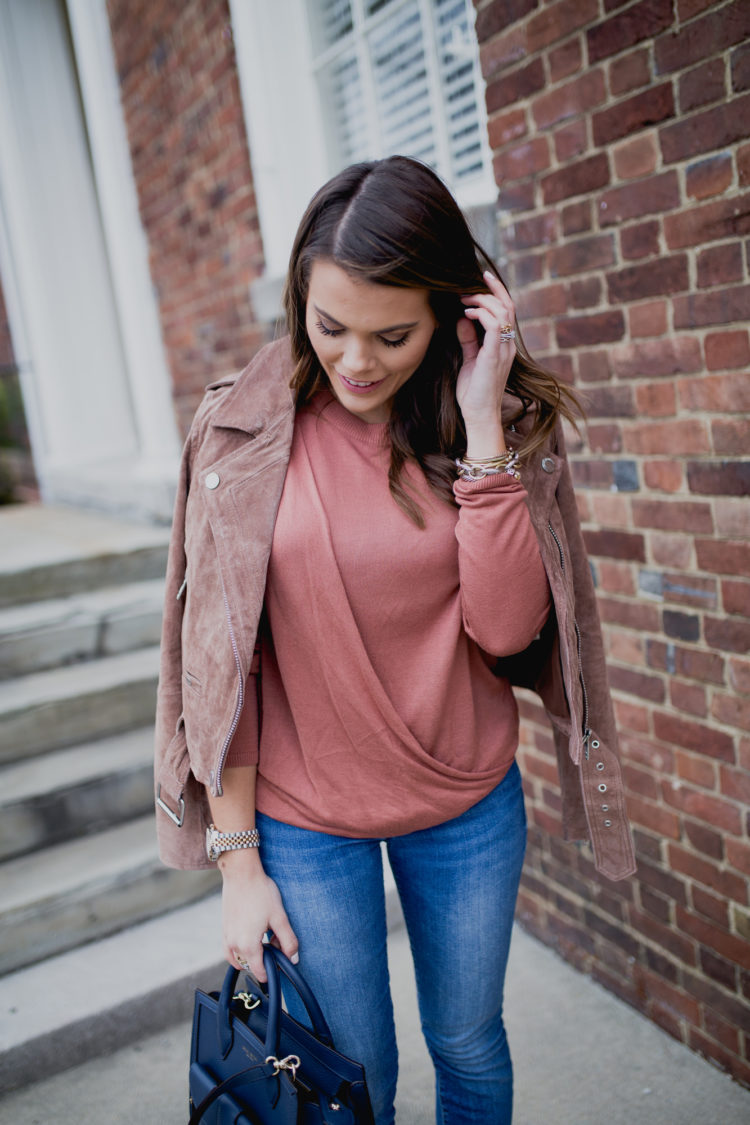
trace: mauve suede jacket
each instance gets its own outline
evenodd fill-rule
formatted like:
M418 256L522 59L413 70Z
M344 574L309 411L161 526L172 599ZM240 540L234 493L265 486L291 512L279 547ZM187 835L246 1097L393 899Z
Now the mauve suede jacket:
M182 458L167 572L156 727L155 781L160 855L168 866L195 869L212 866L205 853L205 832L210 816L204 786L219 795L223 768L233 737L241 737L246 682L252 668L274 526L291 446L295 410L289 385L293 365L288 338L266 345L240 375L211 384L195 416ZM635 871L594 589L579 524L577 509L560 426L547 447L536 451L521 465L530 514L549 581L554 609L541 636L524 652L498 662L498 673L539 693L552 724L562 793L563 830L566 839L590 839L597 869L611 879L622 879ZM529 420L520 420L516 431L522 434Z

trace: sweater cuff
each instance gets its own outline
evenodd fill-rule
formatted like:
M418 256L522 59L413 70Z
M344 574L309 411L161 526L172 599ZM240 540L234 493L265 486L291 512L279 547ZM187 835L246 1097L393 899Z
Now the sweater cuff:
M460 501L463 496L467 497L475 493L491 491L497 491L501 493L509 493L526 492L521 481L507 473L493 473L475 481L469 481L459 478L454 482L453 489L456 499Z

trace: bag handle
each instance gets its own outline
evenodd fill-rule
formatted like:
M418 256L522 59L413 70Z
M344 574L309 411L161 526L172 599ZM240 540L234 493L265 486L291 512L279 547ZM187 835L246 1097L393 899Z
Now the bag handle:
M268 1001L268 1014L265 1045L266 1055L278 1057L281 1028L281 995L280 972L288 979L304 1004L310 1018L314 1036L327 1046L333 1047L332 1035L319 1004L303 976L282 951L269 944L263 946L263 958L268 980L267 991ZM218 1035L222 1056L226 1057L232 1046L233 1034L230 1013L230 1006L240 971L229 965L226 973L219 1000Z
M273 1067L269 1064L256 1064L238 1072L211 1089L204 1099L194 1108L187 1125L198 1125L206 1111L218 1098L240 1082L244 1085L266 1079L274 1075ZM259 1118L248 1109L244 1107L243 1114L255 1125L262 1125ZM259 1070L264 1072L253 1078L248 1077L253 1070Z

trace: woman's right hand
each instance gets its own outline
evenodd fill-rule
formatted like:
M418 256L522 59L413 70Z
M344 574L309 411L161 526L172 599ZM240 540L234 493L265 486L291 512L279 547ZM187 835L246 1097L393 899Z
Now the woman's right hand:
M266 875L255 853L253 866L242 862L248 853L225 853L220 864L223 877L222 908L222 931L224 956L230 964L239 969L247 968L259 982L264 983L266 979L262 950L263 937L268 932L274 945L278 946L295 964L298 959L298 940L290 924L276 883Z

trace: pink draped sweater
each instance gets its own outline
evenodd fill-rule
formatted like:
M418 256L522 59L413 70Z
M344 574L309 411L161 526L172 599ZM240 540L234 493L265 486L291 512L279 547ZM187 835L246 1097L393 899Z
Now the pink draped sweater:
M258 810L293 825L350 837L387 837L428 827L459 815L489 793L501 781L514 760L518 739L518 712L509 682L491 672L495 657L522 651L542 628L550 609L550 593L521 484L504 473L454 485L455 508L431 492L419 467L408 464L405 478L427 521L423 531L396 505L388 489L388 426L362 422L325 391L297 415L289 465L275 527L265 594L265 624L261 639L260 709L255 708L249 693L241 728L225 765L258 765L256 800Z

